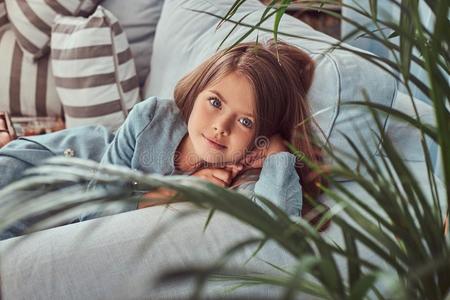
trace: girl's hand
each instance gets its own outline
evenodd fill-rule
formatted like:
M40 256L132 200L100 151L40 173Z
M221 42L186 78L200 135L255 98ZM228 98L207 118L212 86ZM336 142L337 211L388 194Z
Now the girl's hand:
M287 142L278 134L274 134L269 140L267 144L263 147L259 147L250 153L245 156L239 163L244 164L244 169L255 168L262 168L264 161L269 155L281 152L289 152L289 150L285 143Z
M166 204L170 203L169 199L171 199L176 193L175 191L163 188L160 188L155 191L149 192L143 195L143 197L149 199L147 200L143 200L139 201L138 205L138 209L144 208L147 207L159 205Z
M243 167L242 165L228 165L223 168L205 168L198 171L190 175L195 176L202 178L215 184L222 187L228 187L232 181ZM150 192L144 194L144 198L146 198L149 200L143 200L139 201L138 205L138 209L153 206L167 204L171 203L170 199L177 193L175 191L163 188L159 188L158 190Z
M228 165L223 168L205 168L198 171L190 175L192 176L196 176L211 182L219 186L224 187L228 187L237 174L243 169L243 165L236 165Z

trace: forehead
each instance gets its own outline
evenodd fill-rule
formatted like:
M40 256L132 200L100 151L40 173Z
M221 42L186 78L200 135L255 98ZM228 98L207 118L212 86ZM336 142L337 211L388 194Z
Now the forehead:
M256 106L256 100L252 84L245 76L235 72L232 72L217 80L205 89L206 92L216 94L220 99L223 102L231 109L236 112L255 118Z

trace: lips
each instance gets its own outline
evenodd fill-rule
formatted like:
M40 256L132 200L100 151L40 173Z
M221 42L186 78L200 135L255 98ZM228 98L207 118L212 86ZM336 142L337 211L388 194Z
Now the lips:
M208 143L209 144L214 147L218 149L224 149L227 147L219 143L214 140L208 138L203 135L203 136Z

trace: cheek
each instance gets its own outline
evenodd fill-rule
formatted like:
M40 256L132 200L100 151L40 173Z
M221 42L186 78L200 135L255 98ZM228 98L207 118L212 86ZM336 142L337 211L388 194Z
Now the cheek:
M243 153L248 149L251 148L253 134L246 132L239 132L241 133L237 133L233 138L233 147L234 149Z
M200 117L205 115L201 112L202 108L200 108L197 102L194 106L192 111L191 112L188 122L188 130L190 134L191 134L200 127L201 127L202 119L204 118Z
M194 116L196 122L194 123L204 123L204 120L207 119L211 112L208 108L207 103L206 103L203 101L197 100L195 104L191 113L191 116Z

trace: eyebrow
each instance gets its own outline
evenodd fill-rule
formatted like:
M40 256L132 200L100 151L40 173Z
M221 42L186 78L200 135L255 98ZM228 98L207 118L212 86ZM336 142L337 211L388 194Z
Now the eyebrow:
M229 103L225 100L225 98L220 94L221 93L215 90L211 90L211 92L212 92L218 96L221 100L227 104ZM248 117L255 118L253 115L254 114L246 113L241 113L244 115Z

